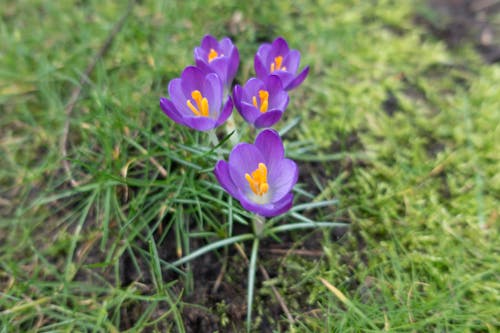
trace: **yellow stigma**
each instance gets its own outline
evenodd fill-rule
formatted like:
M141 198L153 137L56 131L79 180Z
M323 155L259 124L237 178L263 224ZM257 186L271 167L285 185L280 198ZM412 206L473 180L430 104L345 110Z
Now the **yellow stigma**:
M223 54L221 54L219 55L215 49L211 48L208 55L208 61L209 63L215 59L220 56L223 56Z
M271 63L270 68L270 72L278 71L279 70L286 71L286 67L284 65L282 68L283 57L281 56L277 56L276 58L275 56L273 63Z
M252 100L253 104L256 108L259 108L260 112L263 113L267 111L269 102L268 99L269 99L269 95L268 91L264 90L259 90L258 95L259 95L260 103L260 109L258 105L256 96L253 96Z
M267 182L267 166L263 163L259 163L256 170L252 172L251 176L247 173L245 174L245 178L248 182L251 189L255 194L261 196L268 192L269 186Z
M208 117L209 115L209 107L207 98L203 97L200 91L198 90L194 90L191 94L192 98L195 102L196 104L196 108L191 101L192 100L187 100L187 105L193 113L197 116L201 116Z

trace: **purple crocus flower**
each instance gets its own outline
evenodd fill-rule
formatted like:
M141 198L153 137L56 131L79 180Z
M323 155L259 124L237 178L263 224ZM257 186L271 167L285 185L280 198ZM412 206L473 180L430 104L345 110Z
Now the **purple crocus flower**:
M219 41L214 37L210 35L205 35L201 42L201 46L195 48L194 55L196 65L206 73L214 72L218 74L223 82L226 88L230 89L231 84L236 74L239 64L239 51L228 37L223 38Z
M237 109L245 120L257 128L270 127L279 121L289 102L289 96L283 88L280 78L275 75L270 75L263 80L252 78L248 80L244 87L236 85L233 92L234 103Z
M278 133L271 129L265 129L257 137L254 144L242 143L236 145L229 155L229 162L222 160L217 162L214 172L221 186L230 194L238 200L244 208L261 216L270 217L285 213L292 207L293 197L292 189L298 178L298 168L294 161L284 158L284 147Z
M170 81L168 88L170 99L164 98L160 98L160 105L165 114L174 121L182 125L201 131L206 131L214 128L222 124L230 115L232 111L233 105L231 98L229 97L222 108L223 96L223 83L217 74L213 73L203 73L199 68L192 66L187 66L180 77Z
M265 43L260 46L254 58L254 67L258 78L263 79L269 75L272 74L279 76L286 91L291 90L301 84L308 74L309 66L305 67L300 74L296 75L300 61L300 52L296 50L290 50L286 41L281 37L279 37L274 40L272 44Z

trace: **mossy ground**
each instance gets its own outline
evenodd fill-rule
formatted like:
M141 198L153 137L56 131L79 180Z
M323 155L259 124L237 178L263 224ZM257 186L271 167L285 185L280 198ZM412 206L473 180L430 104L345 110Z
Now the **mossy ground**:
M242 61L237 79L244 83L253 73L253 55L259 44L281 35L302 52L302 63L311 65L310 77L294 92L282 127L299 116L301 121L284 136L290 154L302 168L299 187L315 195L311 200L338 199L337 207L307 213L320 220L326 217L350 222L350 228L339 241L327 233L294 233L281 246L291 250L285 255L268 255L263 247L262 262L272 272L272 279L258 284L254 326L257 331L336 332L392 331L397 332L496 332L500 327L499 215L500 66L486 63L466 41L452 49L415 21L415 16L430 13L422 2L390 1L269 1L252 4L227 1L137 2L107 54L97 63L70 118L68 149L72 175L84 185L72 188L62 166L60 142L66 118L64 109L85 68L126 9L127 3L94 1L6 1L0 14L0 293L0 331L154 331L239 330L245 313L246 265L234 250L219 294L209 291L224 259L223 251L196 262L191 273L170 273L166 262L227 232L228 196L213 188L212 160L205 160L186 148L206 143L206 136L177 126L158 109L158 97L166 94L166 84L192 62L192 51L205 33L231 37L239 48ZM289 324L272 296L270 285L277 287L297 321ZM235 205L236 226L241 229L248 214ZM165 168L166 178L151 158ZM332 292L322 278L342 294Z

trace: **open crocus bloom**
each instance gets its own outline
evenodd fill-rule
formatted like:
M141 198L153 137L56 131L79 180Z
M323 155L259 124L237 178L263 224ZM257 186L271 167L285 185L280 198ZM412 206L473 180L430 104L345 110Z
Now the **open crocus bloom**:
M218 74L226 88L229 89L238 69L239 63L239 52L230 39L226 37L219 41L214 37L210 35L206 35L201 42L201 46L195 48L194 52L194 56L197 67L206 73L214 72L214 73Z
M254 66L257 77L263 80L269 75L273 74L278 76L281 80L283 87L286 91L292 90L303 82L307 75L309 70L309 66L305 67L300 74L296 75L300 61L300 52L296 50L290 50L287 43L282 37L279 37L274 40L272 44L265 43L260 46L254 58Z
M263 80L252 78L248 80L244 87L236 85L233 92L234 103L237 109L245 120L257 128L270 127L279 121L289 102L289 96L283 89L281 81L278 76L271 75Z
M257 137L254 144L244 143L239 144L231 151L228 162L222 160L218 161L214 171L218 181L225 190L239 201L244 208L261 216L270 217L285 213L292 207L293 197L292 189L298 178L298 169L295 162L284 157L284 147L278 133L271 129L265 129Z
M178 123L197 130L202 131L210 130L222 124L230 115L234 106L230 96L222 108L223 90L223 84L218 75L214 73L203 73L199 68L192 66L188 66L182 73L180 78L173 79L169 84L168 88L170 99L164 98L160 98L160 105L163 111L173 120Z

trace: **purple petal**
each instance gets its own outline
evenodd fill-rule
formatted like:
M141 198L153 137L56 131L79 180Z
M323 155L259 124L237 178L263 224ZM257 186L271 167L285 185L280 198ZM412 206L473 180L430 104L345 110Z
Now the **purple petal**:
M268 75L268 68L266 68L266 64L263 61L262 57L257 53L254 58L254 69L256 73L256 76L261 79L265 79Z
M230 115L231 115L233 108L233 103L231 97L228 97L228 98L221 113L220 113L219 117L216 122L216 126L218 126L225 122Z
M259 110L253 105L246 102L242 102L241 104L241 108L242 109L238 110L241 115L248 123L253 124L256 118L261 114Z
M277 71L273 74L279 77L282 83L284 90L288 90L286 88L295 78L295 74L285 71Z
M227 72L227 80L226 85L230 86L233 80L236 75L239 65L240 60L239 56L239 52L237 48L235 46L229 56L227 67L228 65Z
M199 116L195 116L193 117L184 117L183 120L185 125L196 130L201 131L207 131L212 129L216 127L216 120L212 118L208 117Z
M198 58L194 61L196 62L196 66L202 71L202 73L206 75L206 74L213 73L214 71L208 63L207 61L206 61L202 58Z
M271 44L269 43L264 43L260 45L256 54L257 55L260 57L264 64L268 64L266 63L268 55L272 48Z
M194 66L189 66L184 69L181 75L181 84L182 90L185 96L190 98L192 91L197 90L202 91L202 87L204 80L204 75L202 71L198 68Z
M289 159L284 159L268 168L268 181L270 190L272 194L272 202L279 200L292 190L293 186L296 184L298 177L298 168L295 162Z
M243 93L243 89L240 85L236 85L233 90L233 98L234 104L237 110L240 111L241 105L241 101Z
M257 78L251 78L245 83L244 90L244 97L247 102L251 103L252 101L253 96L258 96L258 91L262 89L265 89L265 85L263 81Z
M282 85L281 80L277 75L271 75L266 79L265 83L269 93L269 109L278 109L284 111L289 101L289 97L287 93L283 89Z
M255 127L258 128L266 128L270 127L276 123L280 120L283 114L283 111L279 110L271 110L264 113L263 113L259 116L253 121Z
M266 129L259 133L255 141L255 145L264 157L264 160L269 169L273 168L275 163L278 162L284 158L284 147L278 132L272 129Z
M227 75L228 59L224 57L219 57L214 59L210 62L209 67L211 68L212 72L214 72L219 76L223 83L224 84L226 84L227 80Z
M283 86L281 80L278 76L273 74L266 77L264 81L266 87L270 95L274 95L281 91L283 91Z
M284 60L283 59L283 64L287 69L287 71L295 74L297 71L299 66L300 60L300 52L296 50L291 50Z
M275 203L274 202L273 216L281 215L282 214L290 210L293 204L293 201L294 197L293 193L289 193L279 201Z
M258 204L245 197L242 197L239 201L243 208L247 210L262 216L268 217L275 216L273 213L274 213L274 206L273 204L269 204L261 205L263 204Z
M229 158L229 171L232 179L236 186L244 192L250 191L248 182L245 178L246 173L250 174L258 168L258 164L264 162L265 164L265 160L260 151L254 145L246 143L239 143L231 152Z
M234 45L230 38L226 37L223 37L218 44L221 52L222 53L226 56L229 56L235 46Z
M182 80L178 78L169 81L168 91L170 98L175 107L181 114L191 116L193 113L187 106L186 102L188 97L185 96L181 84ZM189 97L190 99L190 94Z
M255 203L245 197L241 198L240 201L241 205L246 209L262 216L269 217L276 216L284 213L288 211L292 207L293 203L293 195L294 194L290 193L281 200L277 202L263 205Z
M204 36L201 42L201 47L207 51L207 52L212 48L216 50L218 49L218 42L216 38L208 34Z
M288 84L285 88L285 90L289 91L295 88L302 83L307 76L309 71L309 66L308 66L304 68L304 69L297 77L290 82Z
M275 57L280 56L284 57L285 59L289 52L289 48L287 43L284 38L280 37L279 37L274 40L272 44L271 49L266 60L267 63L270 64L274 61Z
M202 48L200 47L196 47L193 53L195 61L196 62L198 67L198 62L200 62L207 63L208 59L208 52Z
M167 116L171 118L174 122L184 125L183 117L181 116L176 108L173 103L169 100L165 98L160 98L160 106L161 108Z
M209 109L210 117L218 118L220 111L222 100L223 87L219 77L216 73L211 73L206 76L204 81L202 93L205 94L202 96L206 97L209 103Z
M216 163L214 170L215 175L217 179L220 184L228 193L234 197L238 198L238 190L235 185L231 179L229 172L229 166L227 162L222 160L221 160Z
M270 107L283 111L285 110L288 105L289 101L289 97L287 93L283 91L278 94L273 96L269 102Z

